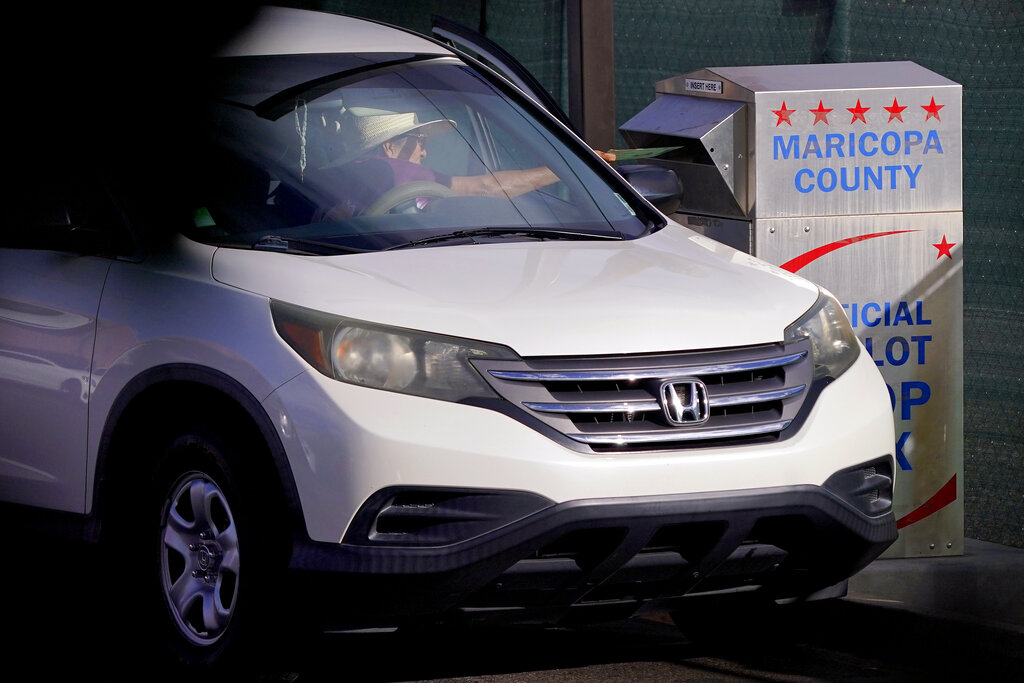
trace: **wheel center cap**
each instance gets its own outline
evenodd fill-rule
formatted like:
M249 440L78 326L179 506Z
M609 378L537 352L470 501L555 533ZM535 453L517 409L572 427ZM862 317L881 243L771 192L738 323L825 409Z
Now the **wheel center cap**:
M213 566L214 560L213 554L211 552L206 546L201 546L197 551L196 555L197 563L200 569L204 571L208 570Z

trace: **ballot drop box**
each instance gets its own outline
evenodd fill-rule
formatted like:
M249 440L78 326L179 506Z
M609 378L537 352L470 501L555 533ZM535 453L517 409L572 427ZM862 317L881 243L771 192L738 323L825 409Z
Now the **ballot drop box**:
M619 128L630 148L652 149L652 156L643 161L673 168L683 183L683 201L673 219L703 234L820 284L840 299L854 329L883 375L894 410L896 475L894 505L900 537L885 555L891 557L963 554L963 327L962 86L912 62L889 62L707 68L657 82L654 101Z

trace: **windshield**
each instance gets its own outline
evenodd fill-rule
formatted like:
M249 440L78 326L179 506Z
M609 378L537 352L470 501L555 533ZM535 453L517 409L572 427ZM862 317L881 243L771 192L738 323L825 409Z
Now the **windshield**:
M264 92L268 83L233 64L230 100L220 100L214 107L212 154L204 162L204 194L195 209L193 238L227 246L300 250L310 253L354 252L443 244L445 236L464 241L524 239L634 238L647 232L658 217L621 187L596 160L581 157L573 141L549 123L543 122L484 78L455 59L394 59L390 63L353 68L350 55L334 73L325 74L324 55L314 56L317 77L273 95ZM289 60L274 72L294 71L296 57L260 58L260 70L274 68L274 60Z

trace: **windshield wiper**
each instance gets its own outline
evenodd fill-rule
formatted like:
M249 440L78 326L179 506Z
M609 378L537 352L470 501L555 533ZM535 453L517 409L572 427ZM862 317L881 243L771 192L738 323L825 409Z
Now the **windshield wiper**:
M333 254L344 253L365 253L367 250L344 246L332 243L298 238L286 238L276 235L265 235L258 240L251 246L255 250L286 252L292 252L292 245L297 245L317 248L318 251L308 253L321 254L325 251Z
M386 247L382 251L411 247L434 243L466 239L471 240L475 237L518 236L543 240L622 240L621 235L617 234L612 235L606 234L522 227L479 227L481 228L464 229L442 234L430 236Z

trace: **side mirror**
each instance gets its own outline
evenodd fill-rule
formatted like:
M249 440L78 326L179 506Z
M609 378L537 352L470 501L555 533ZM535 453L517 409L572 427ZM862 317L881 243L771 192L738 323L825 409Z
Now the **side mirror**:
M617 171L646 199L662 212L668 214L675 212L679 207L683 193L682 183L674 170L653 164L628 164L617 167Z

